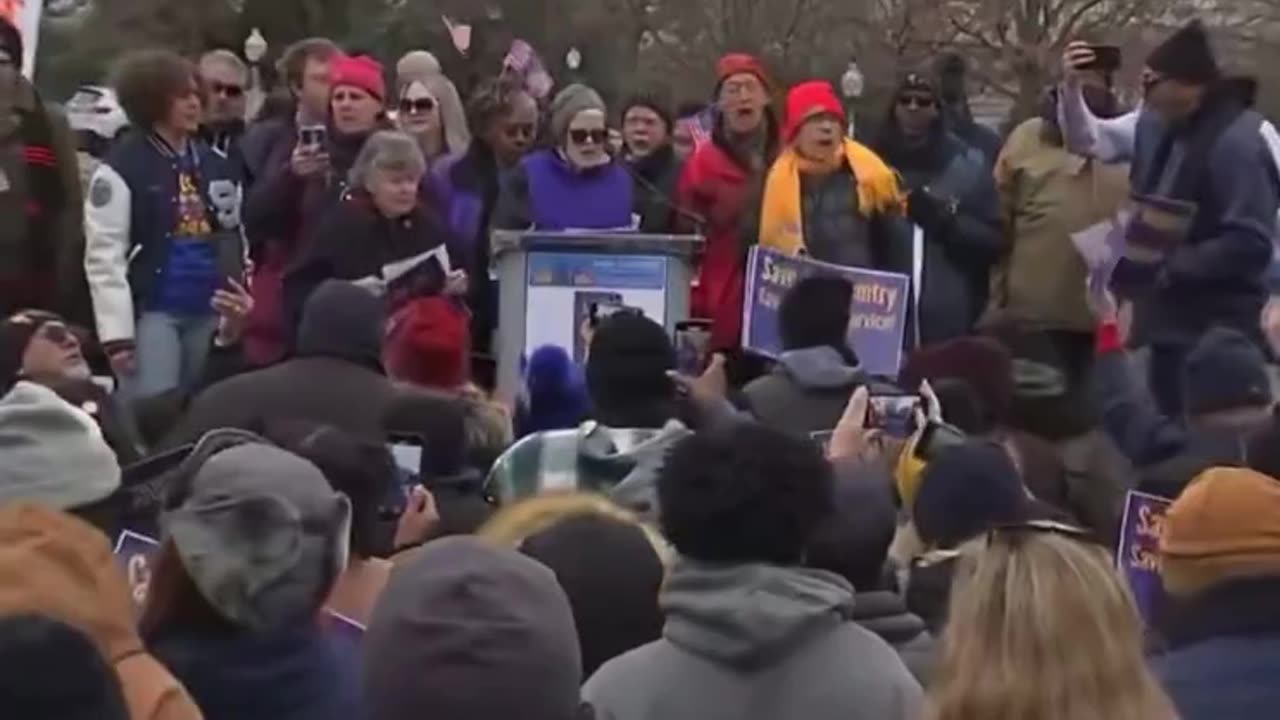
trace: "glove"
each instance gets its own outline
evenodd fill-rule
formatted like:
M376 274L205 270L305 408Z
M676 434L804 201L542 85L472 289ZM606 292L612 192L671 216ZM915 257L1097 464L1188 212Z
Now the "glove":
M948 203L938 198L925 187L911 191L908 197L908 215L912 222L919 226L928 233L938 232L946 228L954 217L954 203Z

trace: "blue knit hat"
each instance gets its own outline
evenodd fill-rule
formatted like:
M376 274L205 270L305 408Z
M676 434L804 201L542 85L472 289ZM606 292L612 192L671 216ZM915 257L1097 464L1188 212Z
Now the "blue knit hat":
M1268 406L1273 400L1265 357L1259 347L1239 331L1224 327L1214 327L1204 334L1184 361L1182 381L1185 411L1192 416L1226 410Z
M986 442L972 442L946 449L931 461L924 472L913 510L914 523L921 539L929 545L941 548L952 548L997 526L1024 521L1030 512L1030 498L1010 458L1000 446Z

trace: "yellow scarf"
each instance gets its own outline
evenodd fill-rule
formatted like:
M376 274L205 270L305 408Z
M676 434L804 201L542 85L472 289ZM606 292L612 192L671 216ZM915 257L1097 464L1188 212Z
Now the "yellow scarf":
M763 196L759 243L763 247L796 256L806 249L803 233L803 218L800 177L802 172L810 168L818 169L819 165L803 158L790 146L776 160L767 177ZM905 212L906 199L900 188L896 174L876 153L847 137L844 141L842 156L837 156L836 162L847 162L856 180L857 206L863 217L868 218L882 214L899 214Z

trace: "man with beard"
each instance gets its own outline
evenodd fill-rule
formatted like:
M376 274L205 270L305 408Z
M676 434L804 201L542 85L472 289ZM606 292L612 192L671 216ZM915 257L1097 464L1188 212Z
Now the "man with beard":
M1068 144L1105 161L1129 161L1134 216L1126 228L1126 252L1113 273L1112 288L1134 303L1134 338L1150 348L1149 387L1164 416L1182 417L1181 375L1186 356L1204 334L1216 325L1233 328L1264 349L1259 320L1267 295L1264 280L1272 255L1280 193L1280 175L1273 149L1280 144L1274 128L1251 108L1256 82L1222 75L1204 27L1197 19L1176 32L1148 56L1143 74L1144 105L1138 112L1109 121L1092 117L1084 99L1084 73L1098 58L1092 45L1072 42L1063 58L1067 74L1061 98L1063 129Z
M1052 87L1045 93L1041 116L1021 123L1011 134L996 163L995 175L1005 227L1013 245L992 272L991 297L985 322L1024 331L1044 331L1052 343L1072 386L1087 375L1093 353L1094 320L1085 295L1088 269L1072 242L1071 235L1113 217L1128 195L1127 165L1108 165L1070 151L1065 145L1057 118L1058 92ZM1081 72L1082 92L1092 112L1101 117L1115 117L1116 100L1111 93L1114 67L1095 66Z
M747 54L730 54L718 61L715 122L711 141L698 146L688 161L677 186L676 205L705 220L703 228L693 227L692 218L684 218L676 224L691 233L702 229L707 243L691 301L693 316L713 319L712 349L732 349L740 345L746 247L756 234L748 205L761 194L764 176L780 149L779 125L770 103L770 83L761 62Z
M239 155L239 140L243 136L246 125L248 69L232 51L221 49L209 52L200 58L198 68L204 98L204 117L200 130L201 136L213 150L225 157L234 158Z

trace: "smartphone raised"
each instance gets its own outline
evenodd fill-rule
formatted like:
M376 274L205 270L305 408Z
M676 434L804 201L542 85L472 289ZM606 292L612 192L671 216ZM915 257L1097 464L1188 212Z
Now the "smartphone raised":
M690 320L677 323L673 339L677 360L677 371L692 376L700 375L706 368L709 356L711 333L711 322L706 320Z
M896 392L882 392L872 391L869 397L866 428L877 429L898 437L908 437L916 430L917 412L922 406L922 400L919 395Z
M300 146L316 149L324 147L327 141L327 128L323 125L310 125L298 127L298 142Z
M1090 49L1094 52L1094 60L1082 68L1089 70L1099 70L1105 72L1113 72L1121 68L1123 57L1121 47L1114 45L1091 45Z
M946 423L930 421L924 429L915 447L914 455L918 460L927 463L948 448L963 444L967 441L967 437L962 430Z
M409 434L393 434L388 437L387 447L393 458L398 469L415 477L420 474L424 442L421 436Z

